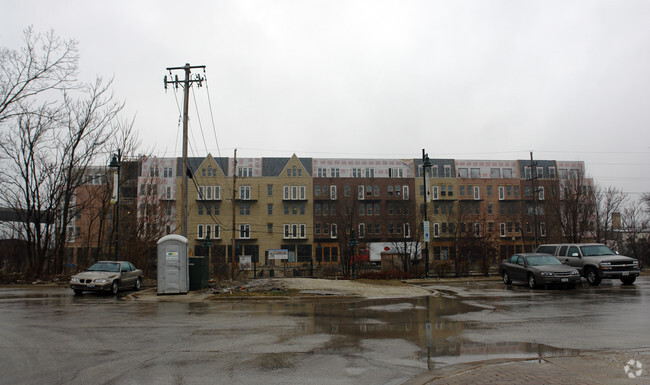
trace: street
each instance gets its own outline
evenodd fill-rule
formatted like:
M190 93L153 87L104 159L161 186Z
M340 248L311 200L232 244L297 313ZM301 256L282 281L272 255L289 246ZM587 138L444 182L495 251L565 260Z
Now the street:
M583 351L610 349L647 352L650 348L648 321L650 314L650 279L642 275L633 286L622 286L619 281L604 281L599 287L589 287L586 283L574 290L532 290L524 285L505 286L498 280L426 284L433 296L399 299L336 299L323 297L307 300L214 300L198 302L155 301L147 302L96 294L74 295L70 289L54 287L0 288L0 371L2 384L142 384L146 383L167 384L400 384L417 375L454 364L499 358L574 356Z

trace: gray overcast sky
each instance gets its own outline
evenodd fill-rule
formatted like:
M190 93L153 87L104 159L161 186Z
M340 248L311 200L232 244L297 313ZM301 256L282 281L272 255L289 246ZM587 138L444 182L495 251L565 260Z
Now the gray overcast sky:
M650 17L650 1L611 0L565 1L410 1L352 0L348 1L272 0L250 1L98 1L0 0L0 46L19 48L23 29L29 25L41 32L53 29L59 36L79 41L82 77L90 82L96 76L113 77L116 98L126 100L126 116L133 116L146 149L160 156L180 156L181 148L178 121L182 92L163 91L163 78L166 66L207 65L208 87L192 90L190 156L231 156L235 146L240 157L273 156L356 157L419 157L424 147L432 157L472 159L527 159L532 149L537 159L584 160L589 174L602 186L613 185L632 193L650 192Z

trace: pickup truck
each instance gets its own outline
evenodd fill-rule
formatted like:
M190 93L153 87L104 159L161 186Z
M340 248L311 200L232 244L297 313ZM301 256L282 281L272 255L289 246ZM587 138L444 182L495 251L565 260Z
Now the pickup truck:
M595 243L583 243L579 244L550 244L540 245L536 250L537 253L543 253L552 255L565 264L576 267L589 284L593 286L599 285L602 279L620 279L623 284L628 285L633 284L640 272L638 260L625 256L619 255L611 250L606 245Z

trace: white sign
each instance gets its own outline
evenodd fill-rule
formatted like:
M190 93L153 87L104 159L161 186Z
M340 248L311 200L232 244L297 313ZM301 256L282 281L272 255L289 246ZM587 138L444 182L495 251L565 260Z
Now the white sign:
M269 250L268 253L268 259L273 260L288 260L289 256L288 250L286 249L275 249L273 250Z
M240 269L245 270L246 270L250 269L252 258L252 256L248 255L242 255L240 256L239 257Z
M166 260L169 261L175 261L179 260L178 252L167 252L166 256Z
M424 242L429 242L430 240L430 226L429 221L423 221L423 226Z
M114 172L114 176L113 189L110 202L111 204L115 204L118 202L119 198L119 187L118 172L116 169Z

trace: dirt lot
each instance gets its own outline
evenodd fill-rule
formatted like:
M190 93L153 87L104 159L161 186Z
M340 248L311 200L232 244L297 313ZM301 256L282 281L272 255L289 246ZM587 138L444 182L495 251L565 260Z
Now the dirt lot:
M155 281L147 282L145 289L139 292L131 292L124 298L145 301L203 301L208 300L253 298L262 299L292 299L314 297L351 297L374 298L403 298L424 296L437 294L418 284L425 283L431 284L449 282L459 280L410 280L406 281L390 280L340 280L301 278L267 278L242 282L220 281L212 283L209 289L189 292L185 295L156 295ZM498 277L480 278L497 281Z

